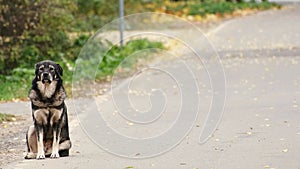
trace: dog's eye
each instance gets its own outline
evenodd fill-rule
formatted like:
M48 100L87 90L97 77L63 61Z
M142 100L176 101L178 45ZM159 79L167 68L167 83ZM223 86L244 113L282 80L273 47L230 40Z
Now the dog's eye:
M39 70L39 71L43 71L44 69L44 67L40 67Z
M55 70L53 69L55 68L51 67L48 69L52 72Z

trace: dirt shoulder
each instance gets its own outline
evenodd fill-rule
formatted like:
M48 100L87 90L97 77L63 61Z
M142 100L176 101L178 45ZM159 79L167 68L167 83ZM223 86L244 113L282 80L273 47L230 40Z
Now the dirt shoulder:
M15 121L4 121L0 122L0 141L1 139L0 146L0 166L4 166L13 161L23 158L24 154L26 151L26 139L25 134L27 130L28 126L32 124L31 116L29 114L27 115L23 115L15 116Z

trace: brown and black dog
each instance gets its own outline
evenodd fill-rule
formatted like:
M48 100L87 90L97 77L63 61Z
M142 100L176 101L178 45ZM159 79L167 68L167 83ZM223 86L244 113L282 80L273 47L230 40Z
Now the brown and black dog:
M29 92L29 97L31 101L32 114L34 125L29 127L26 137L27 143L28 152L24 159L43 159L47 156L50 156L50 158L56 158L69 155L69 150L71 147L71 143L69 135L68 121L67 108L64 101L66 97L66 93L63 86L63 79L62 81L63 70L61 66L52 61L47 60L37 63L35 66L35 77L32 82L32 87Z

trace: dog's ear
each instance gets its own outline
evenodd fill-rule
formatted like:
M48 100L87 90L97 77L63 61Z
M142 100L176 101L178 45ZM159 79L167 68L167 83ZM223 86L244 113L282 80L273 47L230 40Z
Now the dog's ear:
M63 71L62 67L58 64L56 64L57 68L57 73L61 76L63 76Z
M38 76L39 68L41 65L42 64L38 63L36 64L35 65L35 77L38 78L40 78Z

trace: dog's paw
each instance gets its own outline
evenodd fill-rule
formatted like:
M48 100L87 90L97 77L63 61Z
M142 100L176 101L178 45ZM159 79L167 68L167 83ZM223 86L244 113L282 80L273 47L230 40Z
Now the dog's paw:
M36 157L36 159L40 160L41 159L45 159L45 155L43 151L42 153L38 153Z
M52 153L50 156L50 158L59 158L60 157L58 152L54 152L56 153Z
M36 153L28 152L26 156L23 158L28 159L35 159L36 157Z

